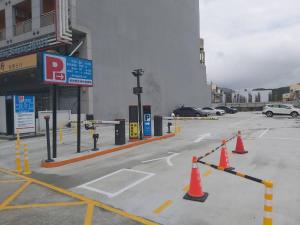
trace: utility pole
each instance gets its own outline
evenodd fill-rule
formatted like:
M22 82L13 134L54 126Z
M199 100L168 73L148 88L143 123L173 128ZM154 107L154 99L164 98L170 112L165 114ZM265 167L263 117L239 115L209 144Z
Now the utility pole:
M138 96L138 105L139 129L139 139L142 140L143 140L143 128L142 123L143 125L142 114L142 110L141 97L141 93L143 93L143 89L140 85L140 77L144 74L144 70L142 69L137 69L132 72L132 73L137 79L137 87L134 87L133 89L133 93Z

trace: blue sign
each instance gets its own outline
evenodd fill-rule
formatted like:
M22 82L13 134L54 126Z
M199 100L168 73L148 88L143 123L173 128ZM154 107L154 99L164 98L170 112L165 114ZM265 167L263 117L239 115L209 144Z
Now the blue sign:
M14 130L16 134L17 132L21 133L31 133L35 132L35 97L33 96L14 96Z
M91 60L89 60L73 57L65 56L49 53L43 53L43 79L44 83L49 84L60 84L64 85L85 86L93 86L93 65Z
M31 113L35 112L35 105L34 96L14 96L15 98L15 112L18 113Z
M143 126L144 136L151 136L152 134L151 119L151 114L144 114L144 121Z

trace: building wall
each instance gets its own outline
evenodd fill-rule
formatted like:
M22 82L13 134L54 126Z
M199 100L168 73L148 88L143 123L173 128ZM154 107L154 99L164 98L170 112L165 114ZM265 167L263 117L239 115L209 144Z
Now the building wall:
M86 27L90 31L92 46L92 58L94 62L94 78L95 82L94 93L94 114L97 119L127 117L128 111L128 105L137 103L137 97L132 94L132 89L136 84L136 80L131 74L131 70L142 67L146 72L141 80L145 91L142 96L143 104L150 104L155 114L168 114L177 106L182 104L192 106L203 106L209 103L209 94L206 82L205 71L200 65L199 46L199 5L198 0L191 0L187 1L177 0L90 0L82 1L77 0L76 22L78 26Z

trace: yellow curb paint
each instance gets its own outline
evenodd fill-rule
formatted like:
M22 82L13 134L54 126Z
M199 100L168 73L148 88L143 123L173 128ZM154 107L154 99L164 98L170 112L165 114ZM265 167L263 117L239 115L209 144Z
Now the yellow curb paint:
M94 209L95 205L91 202L89 202L87 206L86 213L84 221L84 225L92 225L93 223L93 217Z
M22 175L13 173L2 168L0 168L0 172L7 174L13 175L13 176L21 178L33 183L46 187L55 191L72 197L86 202L91 202L96 206L103 209L127 218L145 225L157 225L159 224L151 221L135 215L124 211L119 209L114 208L103 203L87 198L83 196L67 190L57 187L41 181ZM1 211L1 206L0 209Z
M37 203L33 204L17 205L13 205L7 206L3 209L16 209L33 208L50 207L55 207L70 206L74 206L87 204L83 201L77 201L75 202L65 202L47 203Z
M15 179L17 180L13 179L9 180L10 179L6 180L0 180L0 183L15 183L20 182L24 182L27 180Z
M167 200L152 212L156 213L154 214L159 214L172 204L174 202L171 200Z
M0 209L4 208L6 206L11 202L19 195L33 182L30 181L28 181L24 184L12 194L7 198L6 198L0 206Z

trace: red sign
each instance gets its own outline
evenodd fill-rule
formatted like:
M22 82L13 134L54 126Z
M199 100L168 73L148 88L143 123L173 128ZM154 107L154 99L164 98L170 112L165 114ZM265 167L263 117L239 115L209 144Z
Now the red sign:
M44 80L46 83L55 84L62 84L67 83L66 70L66 58L64 57L59 56L55 55L44 55Z

